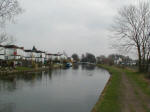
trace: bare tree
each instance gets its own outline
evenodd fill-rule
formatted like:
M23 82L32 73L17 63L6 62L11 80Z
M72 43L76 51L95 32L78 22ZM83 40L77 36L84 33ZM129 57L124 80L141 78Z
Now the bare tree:
M21 13L22 12L22 8L20 6L18 1L16 0L0 0L0 21L1 25L5 23L5 22L9 20L9 21L12 20L13 20L14 16L15 16Z
M12 21L16 15L20 14L23 10L22 9L20 6L18 1L16 0L0 0L0 44L8 44L14 41L13 37L11 35L11 37L7 35L7 34L2 31L2 28L6 25L4 24L8 21Z
M147 71L150 59L150 4L147 2L142 2L137 5L132 5L126 6L122 8L118 11L118 14L115 19L114 24L112 27L114 34L115 37L118 41L114 44L119 48L121 48L121 50L129 51L134 50L137 52L139 60L139 71Z
M0 44L7 45L9 45L16 42L15 38L12 36L10 36L6 33L4 32L0 34Z

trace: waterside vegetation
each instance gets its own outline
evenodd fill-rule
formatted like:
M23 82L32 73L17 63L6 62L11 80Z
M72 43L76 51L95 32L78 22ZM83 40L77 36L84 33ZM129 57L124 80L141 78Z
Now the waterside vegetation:
M111 76L109 81L108 82L101 95L99 100L93 109L92 112L120 112L121 109L120 108L119 96L120 92L121 75L119 74L121 73L119 69L114 67L111 67L103 65L98 65L101 67L106 69L110 72Z
M150 108L149 104L150 94L150 87L149 78L147 74L143 74L136 71L132 69L126 68L121 68L113 66L101 65L98 66L106 69L110 72L111 76L111 77L99 99L97 103L93 109L92 112L123 112L127 111L140 112L140 111L145 112L149 112Z

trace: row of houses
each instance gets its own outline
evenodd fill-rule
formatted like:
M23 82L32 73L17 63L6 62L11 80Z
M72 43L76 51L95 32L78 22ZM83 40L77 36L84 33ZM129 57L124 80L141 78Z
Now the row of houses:
M137 61L135 60L133 60L127 56L128 57L123 56L119 57L119 56L120 55L116 56L114 60L114 64L119 65L131 66L135 66L137 63Z
M43 62L50 60L56 60L54 59L60 60L60 58L65 58L67 57L63 56L63 54L58 53L54 54L45 52L46 51L37 50L34 45L32 49L24 49L24 47L20 47L15 45L4 45L6 46L0 45L0 60L21 60L19 59L23 60L27 60L30 61L30 60L32 61L45 63Z
M130 66L134 66L137 65L137 60L134 60L127 56L125 56L117 54L113 54L109 55L108 57L106 57L103 55L100 56L96 58L96 62L99 64L103 64L116 65Z

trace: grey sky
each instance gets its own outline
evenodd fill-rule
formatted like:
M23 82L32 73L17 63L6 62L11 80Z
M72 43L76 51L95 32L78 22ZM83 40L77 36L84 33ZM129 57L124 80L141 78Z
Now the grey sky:
M110 47L109 39L108 35L109 35L108 29L112 23L114 15L117 13L117 9L124 5L128 3L136 3L137 0L19 0L25 12L17 17L17 21L16 24L11 24L7 25L7 32L12 35L17 39L17 44L24 47L28 49L35 45L39 49L47 51L51 53L62 52L65 50L70 56L72 53L76 53L80 54L82 53L89 52L98 55L104 54L107 55L113 52L109 47Z

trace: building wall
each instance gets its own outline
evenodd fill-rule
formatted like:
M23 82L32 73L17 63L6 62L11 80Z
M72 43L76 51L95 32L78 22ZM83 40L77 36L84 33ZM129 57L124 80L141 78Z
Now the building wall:
M15 52L17 51L14 49L6 48L5 51L5 55L8 56L14 55L14 51Z
M3 60L5 59L5 48L4 47L0 47L0 59Z
M37 62L41 62L44 63L45 59L45 53L41 53L31 52L25 52L25 58L28 60L32 60Z
M5 60L5 55L0 55L0 60Z
M24 55L26 60L32 60L32 52L25 52Z
M18 59L22 58L20 59L32 60L38 62L42 62L43 64L46 60L51 59L53 59L53 61L56 57L59 58L58 56L46 55L46 53L42 53L32 52L25 52L23 49L11 48L0 47L0 59L5 60ZM15 55L16 52L16 57Z
M5 59L11 60L12 59L22 59L20 58L24 59L25 53L23 49L7 48L5 48ZM14 54L16 51L16 57Z
M46 60L51 60L52 58L52 56L50 55L46 55Z
M20 55L20 58L25 59L25 53L23 49L17 49L17 55Z

